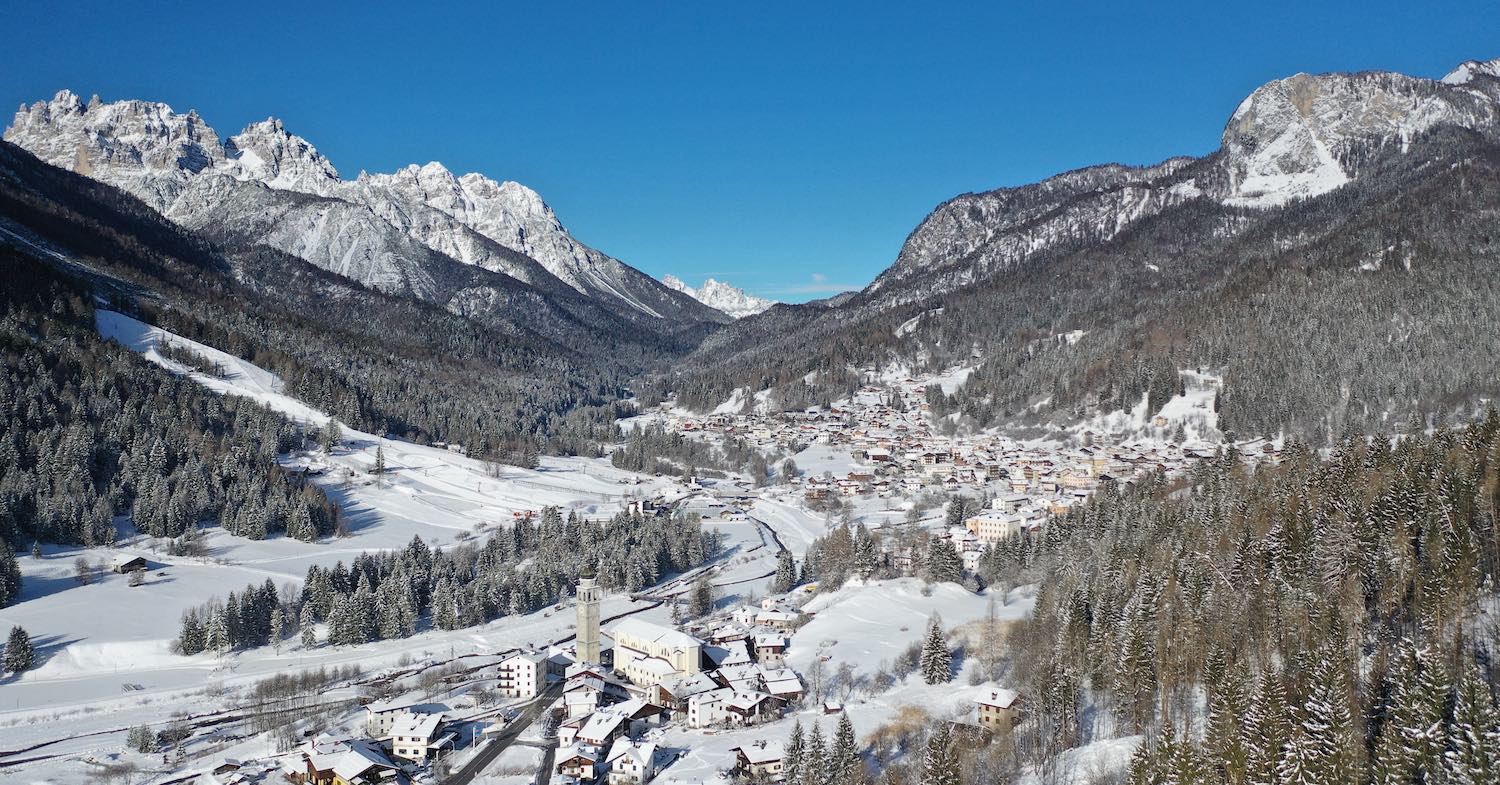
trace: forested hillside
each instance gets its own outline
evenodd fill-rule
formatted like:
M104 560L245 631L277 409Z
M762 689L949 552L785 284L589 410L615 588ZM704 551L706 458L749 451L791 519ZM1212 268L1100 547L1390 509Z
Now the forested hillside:
M973 251L930 242L945 277L928 277L915 261L839 305L780 306L712 334L683 364L643 386L647 400L674 394L682 405L706 411L728 399L736 388L777 388L786 406L838 399L863 383L857 369L901 366L929 371L968 365L977 369L943 406L969 428L1074 422L1093 414L1132 409L1150 394L1149 414L1178 386L1177 371L1200 370L1223 377L1219 426L1245 438L1290 431L1323 445L1350 431L1371 433L1434 418L1470 417L1497 392L1493 371L1500 292L1495 291L1500 254L1492 228L1500 214L1500 152L1493 129L1440 123L1407 139L1352 147L1343 164L1358 176L1340 188L1305 199L1247 205L1234 198L1212 198L1226 166L1226 151L1186 164L1135 172L1144 185L1105 167L1018 189L961 198L971 212L946 204L930 218L974 223L964 231L994 238ZM1115 192L1149 191L1116 225L1097 215L1034 240L1024 256L992 258L1009 231L1024 234ZM1038 188L1057 204L1018 202L1037 214L1017 216L984 202Z
M1022 762L1040 766L1064 749L1114 736L1145 733L1148 740L1128 774L1131 783L1320 783L1483 783L1500 776L1500 716L1493 701L1498 675L1495 576L1500 564L1500 419L1493 411L1473 426L1400 441L1349 439L1324 461L1304 446L1292 445L1280 465L1250 472L1232 451L1202 466L1185 482L1112 487L1035 538L993 552L981 571L991 582L1040 584L1035 616L1010 641L1015 679L1028 703L1013 755L980 752L986 777L1007 776Z
M95 329L93 296L81 282L9 247L0 246L0 275L8 284L0 289L0 451L0 538L19 551L38 541L103 545L115 542L117 515L129 515L136 529L151 536L179 537L202 521L216 522L231 533L258 539L281 531L308 541L336 530L340 512L318 488L284 472L274 458L300 441L303 436L281 416L244 399L216 395L195 382L168 374L125 349L101 339Z
M170 330L254 362L286 379L289 393L333 413L347 425L417 439L462 443L477 457L510 462L532 462L540 452L592 451L596 439L611 434L615 408L631 371L671 350L623 336L612 341L594 340L589 354L544 339L522 323L479 323L428 304L377 292L263 246L224 250L167 222L139 201L111 187L43 164L14 146L0 142L0 212L20 234L60 248L82 266L74 270L118 307ZM35 263L61 264L43 253Z

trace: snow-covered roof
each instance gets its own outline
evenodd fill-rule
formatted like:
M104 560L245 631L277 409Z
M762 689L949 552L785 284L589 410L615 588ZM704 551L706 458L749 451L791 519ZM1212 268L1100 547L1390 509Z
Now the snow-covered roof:
M392 736L407 737L414 737L424 739L430 739L434 737L445 718L441 713L405 713L397 716L390 732Z
M782 760L784 753L782 743L775 741L758 741L754 743L734 748L747 762L753 765L772 763Z
M1007 689L995 689L982 694L975 699L978 704L1004 709L1010 708L1019 696L1015 691Z
M641 641L649 642L671 647L688 647L701 646L702 642L698 639L676 629L637 618L628 618L617 623L611 630L611 637L616 639L625 636Z

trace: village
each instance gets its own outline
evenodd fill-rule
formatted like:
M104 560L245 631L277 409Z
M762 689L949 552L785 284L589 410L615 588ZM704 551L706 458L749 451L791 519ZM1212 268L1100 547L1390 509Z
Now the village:
M698 416L674 410L669 402L644 417L694 439L744 439L759 449L794 453L800 469L763 489L740 477L692 478L669 494L627 500L625 510L634 514L683 513L721 524L760 524L755 511L760 502L794 505L812 512L852 507L853 517L890 528L896 515L923 523L935 538L954 544L966 573L975 573L986 550L1014 538L1036 533L1054 516L1064 515L1106 482L1134 479L1151 472L1179 476L1195 461L1217 455L1215 443L1148 439L1131 442L1086 430L1073 439L1021 441L999 434L953 435L936 426L926 399L932 379L906 378L889 385L867 384L852 399L830 407L770 413L750 407ZM814 586L716 609L711 615L681 624L626 618L600 629L600 590L590 573L576 587L576 636L570 644L510 651L479 675L470 690L490 690L521 705L552 707L544 712L508 712L521 723L535 717L556 749L539 763L540 775L567 783L647 784L682 752L663 743L668 728L708 733L772 723L793 710L836 715L845 707L810 695L802 674L787 665L792 633L817 614L804 610ZM366 735L308 739L283 773L302 785L361 785L432 777L431 764L465 746L453 709L418 697L384 699L364 706ZM783 741L770 735L733 748L734 766L719 773L742 781L775 782L781 780ZM1006 732L1017 720L1023 703L1016 693L993 684L976 695L967 724L986 733ZM948 526L912 510L921 497L971 499L960 526ZM920 556L889 539L884 557L897 575L916 575ZM501 733L504 723L467 731L475 742ZM1275 448L1267 443L1249 459L1275 459ZM203 785L239 785L232 773ZM1172 424L1158 417L1151 425L1162 430ZM1206 408L1201 395L1191 406Z

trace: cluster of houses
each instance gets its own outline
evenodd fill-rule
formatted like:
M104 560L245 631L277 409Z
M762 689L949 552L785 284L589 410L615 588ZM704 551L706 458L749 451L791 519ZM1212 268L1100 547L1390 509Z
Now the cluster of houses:
M780 718L787 706L800 702L806 692L798 674L785 666L789 630L802 618L799 609L770 598L758 606L739 608L732 614L696 628L697 634L634 617L621 620L608 631L613 644L606 657L608 667L580 661L567 666L563 675L562 717L556 731L561 748L555 758L556 774L569 783L645 784L661 769L663 752L652 740L653 730L674 722L695 729L743 727ZM501 680L523 685L525 690L546 689L535 675L548 659L541 653L517 654L500 663Z
M1001 435L946 436L935 430L926 398L927 381L908 378L889 387L867 385L847 402L832 407L771 413L751 412L717 413L701 417L681 414L668 409L659 413L670 426L686 433L698 432L745 439L761 448L791 449L812 443L847 448L856 465L841 475L817 474L791 479L811 501L834 497L909 495L933 489L989 495L1000 493L1024 495L1036 509L1063 514L1108 478L1125 479L1158 469L1170 475L1181 472L1194 460L1216 454L1213 444L1181 445L1169 442L1115 443L1105 434L1083 433L1090 446L1071 448L1056 444L1025 444Z

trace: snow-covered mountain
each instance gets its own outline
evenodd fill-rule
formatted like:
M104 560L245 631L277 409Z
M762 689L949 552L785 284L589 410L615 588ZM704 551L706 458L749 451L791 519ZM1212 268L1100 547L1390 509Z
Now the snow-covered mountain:
M288 131L280 120L268 118L225 140L194 111L179 114L166 104L135 100L104 103L96 96L86 103L66 89L49 101L21 107L4 138L44 160L124 189L190 229L213 228L218 235L267 244L377 288L425 297L432 289L427 280L444 274L433 269L432 254L503 274L552 295L582 295L620 313L675 322L724 321L727 317L624 263L577 241L536 192L516 182L498 182L476 173L456 175L437 162L346 181L312 143ZM254 233L239 230L248 221L257 226Z
M885 303L905 302L960 287L1068 248L1106 241L1151 217L1198 198L1238 207L1272 208L1327 193L1357 178L1362 163L1389 145L1403 150L1413 137L1439 125L1457 125L1492 137L1500 134L1500 60L1467 62L1440 81L1384 72L1299 74L1265 84L1243 100L1226 124L1219 151L1202 159L1174 158L1152 166L1101 165L1068 172L1034 184L961 195L937 207L909 236L895 262L868 289Z
M704 304L737 319L763 312L778 303L774 301L752 295L739 288L712 278L707 278L701 287L694 288L673 275L667 275L661 280L667 287L686 294Z

